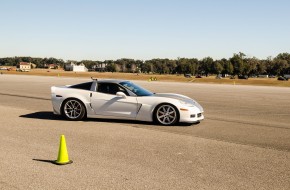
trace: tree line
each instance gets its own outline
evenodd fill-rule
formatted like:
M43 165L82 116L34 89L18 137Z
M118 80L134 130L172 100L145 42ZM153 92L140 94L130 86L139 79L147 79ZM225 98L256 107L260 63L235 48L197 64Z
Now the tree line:
M279 53L275 58L269 57L266 59L260 59L253 57L247 57L243 52L238 52L228 59L224 58L218 60L214 60L210 57L206 57L202 59L190 58L164 59L138 60L123 58L125 59L99 61L83 60L78 62L70 60L66 61L62 59L50 58L15 57L0 58L0 65L11 66L16 66L21 62L30 62L36 65L37 68L44 68L51 63L63 68L67 64L73 62L77 65L83 63L89 70L97 70L111 72L137 72L148 73L171 74L184 74L201 75L218 74L241 75L261 75L265 74L272 75L277 75L290 74L290 53Z

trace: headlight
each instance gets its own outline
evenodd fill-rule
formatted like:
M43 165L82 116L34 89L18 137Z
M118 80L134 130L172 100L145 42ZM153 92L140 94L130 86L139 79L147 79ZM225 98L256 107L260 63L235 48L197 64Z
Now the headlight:
M194 107L195 106L194 103L192 103L180 100L180 103L189 107Z

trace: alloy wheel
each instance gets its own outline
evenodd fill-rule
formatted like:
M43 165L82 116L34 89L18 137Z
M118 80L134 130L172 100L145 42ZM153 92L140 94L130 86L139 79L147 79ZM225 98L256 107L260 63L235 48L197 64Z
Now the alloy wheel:
M156 114L156 118L158 121L160 123L164 125L170 125L176 122L177 118L177 114L176 110L173 106L169 105L162 105L157 109Z
M82 106L80 102L76 100L70 100L66 102L64 106L64 112L66 116L70 119L76 119L81 115L82 111Z

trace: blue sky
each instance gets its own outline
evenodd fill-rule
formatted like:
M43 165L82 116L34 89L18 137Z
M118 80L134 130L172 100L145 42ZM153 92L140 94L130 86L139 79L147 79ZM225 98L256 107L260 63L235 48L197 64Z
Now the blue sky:
M233 53L243 52L249 56L255 56L259 58L265 58L269 56L275 56L279 53L290 52L290 1L286 0L214 0L111 0L64 0L60 1L54 0L45 1L37 0L0 0L0 57L23 56L42 57L54 57L66 60L103 60L108 59L131 58L145 60L153 58L169 58L174 59L178 57L199 58L210 56L216 59L232 57Z

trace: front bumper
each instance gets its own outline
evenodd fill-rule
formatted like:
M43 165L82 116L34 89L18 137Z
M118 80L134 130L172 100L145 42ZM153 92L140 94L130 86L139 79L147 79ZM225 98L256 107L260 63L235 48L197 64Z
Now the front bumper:
M193 123L198 122L204 119L204 115L202 111L200 111L200 109L196 107L188 107L184 108L180 108L179 110L180 116L180 120L178 121L188 123Z

